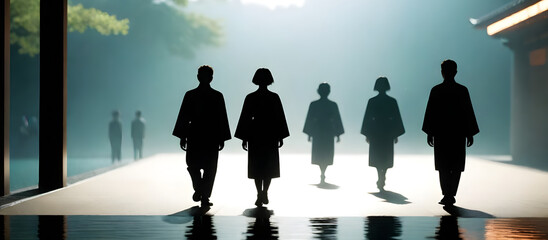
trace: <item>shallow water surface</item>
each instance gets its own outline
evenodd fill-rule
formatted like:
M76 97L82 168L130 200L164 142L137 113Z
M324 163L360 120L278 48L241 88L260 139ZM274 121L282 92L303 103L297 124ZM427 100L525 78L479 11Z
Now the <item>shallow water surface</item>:
M544 218L458 218L450 216L434 217L402 217L384 216L321 218L280 217L264 215L257 215L253 217L240 216L182 215L175 214L167 216L3 216L3 239L502 239L548 239L548 219Z

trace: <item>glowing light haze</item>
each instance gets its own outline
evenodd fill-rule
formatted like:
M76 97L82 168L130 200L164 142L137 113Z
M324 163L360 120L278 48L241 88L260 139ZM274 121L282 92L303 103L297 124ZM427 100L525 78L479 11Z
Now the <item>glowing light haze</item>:
M460 64L456 80L469 88L481 131L469 152L485 154L509 154L511 51L481 30L474 29L467 19L480 17L502 5L499 0L426 1L300 0L265 0L189 1L188 6L178 7L187 18L174 18L166 9L177 7L172 0L142 0L128 1L92 0L73 0L75 4L101 9L119 17L130 19L129 35L120 37L106 37L94 32L68 34L67 79L68 85L67 124L68 156L109 156L110 150L107 133L111 110L119 109L124 127L123 156L132 157L130 126L136 110L141 110L148 123L144 150L146 155L167 152L180 152L178 141L171 133L184 93L197 86L196 69L205 63L216 69L212 87L224 93L231 129L234 133L245 96L257 88L250 82L256 68L268 67L276 79L270 89L278 93L282 99L291 135L284 144L282 153L310 153L311 146L302 130L309 103L319 98L316 92L319 83L330 82L331 88L330 99L338 103L345 131L336 147L336 154L367 154L368 146L360 131L367 100L376 95L372 88L377 77L386 75L392 87L388 94L397 99L406 131L395 148L396 154L432 153L421 127L430 88L442 81L439 64L448 57ZM218 44L200 44L209 40L199 31L184 37L192 53L185 57L173 53L175 33L200 28L188 22L195 19L202 20L201 24L218 26L222 36ZM38 109L27 100L29 95L13 93L13 104L21 104L22 113L14 113L13 126L19 126L21 114L32 115L31 109ZM28 71L20 64L13 64L12 77L16 83L37 72ZM227 142L223 153L242 153L241 142L234 139ZM35 86L27 84L22 91Z

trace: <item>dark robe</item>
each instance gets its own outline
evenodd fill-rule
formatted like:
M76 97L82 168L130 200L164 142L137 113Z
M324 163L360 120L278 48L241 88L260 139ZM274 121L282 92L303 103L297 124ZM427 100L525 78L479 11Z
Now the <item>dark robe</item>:
M466 136L473 136L479 132L478 126L468 91L466 87L457 83L453 80L445 80L444 82L432 88L429 98L426 110L422 129L425 133L434 137L434 147L435 169L439 171L464 171L465 167L466 143Z
M248 177L252 179L263 179L280 177L278 141L283 139L289 136L289 132L280 98L277 94L269 91L260 89L247 95L245 99L235 134L235 137L248 142Z
M210 197L216 173L218 160L219 144L231 138L231 136L223 94L213 89L207 84L200 84L197 88L189 91L185 94L173 132L173 135L181 139L186 139L187 143L186 157L187 169L191 177L195 191L201 193L202 199ZM203 168L203 177L200 171Z
M213 89L208 85L199 85L201 86L187 92L183 99L175 127L174 126L173 135L181 139L187 139L188 147L188 151L197 150L214 150L218 151L219 144L231 138L231 136L223 94Z
M315 101L310 104L304 127L303 132L312 137L312 164L323 166L333 165L334 149L334 137L343 134L344 130L338 107L336 103L327 99L321 99L316 101Z
M365 135L369 140L369 166L385 169L393 167L394 147L394 139L405 133L405 131L398 106L397 101L393 98L385 94L380 94L368 100L361 131L361 134Z

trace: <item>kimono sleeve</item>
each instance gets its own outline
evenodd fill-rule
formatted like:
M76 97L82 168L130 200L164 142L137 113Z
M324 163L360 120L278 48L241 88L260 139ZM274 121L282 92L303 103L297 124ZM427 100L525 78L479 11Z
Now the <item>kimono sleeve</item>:
M221 141L225 141L231 139L231 135L230 130L227 113L224 98L222 94L220 94L219 107L220 110L219 115L219 140Z
M337 136L338 136L344 133L344 130L340 113L338 106L335 102L334 105L334 114L333 118L334 122L334 135Z
M277 94L276 96L277 105L276 108L276 115L278 120L277 127L277 138L279 139L283 139L289 136L289 131L284 112L281 100Z
M252 109L251 111L251 102L248 95L245 99L237 126L234 137L246 141L249 139L250 135L249 131L250 131Z
M317 126L314 125L316 125L314 119L315 112L313 108L313 104L312 102L309 106L306 118L305 123L303 130L303 132L310 136L312 136L315 134L315 130Z
M396 100L393 101L394 117L393 136L395 138L400 136L404 134L405 132L404 126L403 123L399 109L398 105Z
M436 97L435 96L435 92L433 88L430 92L429 98L427 104L422 128L423 132L424 132L429 135L435 135L436 131L436 121L435 117L436 115L435 111L436 109L435 105L437 101Z
M473 108L473 107L469 93L467 89L465 89L464 105L465 109L465 113L466 129L465 127L466 136L473 136L479 133L479 129L475 115Z
M370 131L372 127L372 110L373 112L372 108L371 99L370 99L367 104L366 109L363 120L362 124L361 133L363 135L368 136L370 135Z
M173 131L172 134L177 137L181 139L185 139L188 135L190 120L190 112L191 96L189 96L188 92L184 95L183 99L175 126Z

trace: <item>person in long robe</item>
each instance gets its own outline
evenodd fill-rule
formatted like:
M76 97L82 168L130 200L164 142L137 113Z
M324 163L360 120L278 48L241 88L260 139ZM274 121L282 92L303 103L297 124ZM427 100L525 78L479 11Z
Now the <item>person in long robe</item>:
M122 124L120 120L120 111L116 110L112 112L112 119L110 123L109 124L109 139L111 146L111 158L113 163L116 161L121 161L121 155L122 133Z
M252 82L259 86L258 90L247 95L245 99L235 134L235 137L242 140L242 148L248 152L248 178L254 179L257 192L257 198L255 205L259 207L269 203L268 195L268 191L272 178L276 178L280 177L279 155L279 150L283 145L283 139L289 136L289 132L282 104L279 97L276 93L269 91L267 87L274 82L271 72L265 68L260 68L255 73Z
M311 160L312 164L319 166L321 173L320 177L321 181L320 184L325 184L325 174L327 167L333 164L334 152L334 139L336 138L337 142L340 142L340 135L344 133L344 129L338 107L336 103L328 99L328 95L330 94L330 85L327 83L321 83L319 86L317 91L320 96L320 99L312 102L309 107L303 131L308 135L308 141L312 141L312 149Z
M194 192L192 199L197 202L201 201L202 208L207 208L212 205L209 199L211 195L217 169L219 151L224 148L224 142L230 139L231 135L228 120L224 99L222 93L211 88L210 84L213 79L213 70L210 66L204 65L199 68L197 76L200 83L197 88L187 91L184 96L176 123L172 134L180 139L180 146L182 150L186 151L186 161L193 186ZM200 170L204 170L202 175Z
M366 136L366 140L369 144L369 166L377 168L378 177L377 186L381 193L384 189L386 179L386 173L388 169L393 167L394 151L394 144L398 142L398 137L405 133L405 131L400 113L396 99L389 96L385 93L390 89L390 85L386 77L379 77L376 81L374 88L375 91L378 91L378 95L368 100L362 126L361 133Z
M442 191L443 197L439 204L446 205L452 205L456 202L455 198L457 191L461 175L465 168L466 148L471 146L474 142L473 136L479 133L479 129L468 90L465 86L457 83L454 78L457 73L457 64L452 60L445 60L441 65L441 72L444 79L442 83L433 87L430 93L424 118L422 129L427 135L427 144L434 148L435 168L439 173L440 183Z

